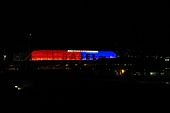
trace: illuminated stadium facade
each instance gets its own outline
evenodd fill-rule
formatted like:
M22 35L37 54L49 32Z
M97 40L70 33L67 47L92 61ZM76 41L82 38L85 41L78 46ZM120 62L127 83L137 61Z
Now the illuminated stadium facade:
M103 51L87 50L34 50L33 52L32 50L31 56L31 60L33 61L50 60L79 60L77 61L86 60L98 60L100 58L104 58L108 59L112 58L116 58L116 53L112 51Z
M113 63L116 59L116 53L112 51L106 51L88 50L32 50L32 52L30 53L23 53L15 54L13 60L15 62L11 62L6 69L9 71L27 71L32 72L30 71L49 70L62 71L85 72L95 72L103 70L104 69L100 69L103 68L109 72L114 69L113 66L114 65ZM101 59L107 59L105 60L99 60ZM110 59L115 59L113 60L108 60Z

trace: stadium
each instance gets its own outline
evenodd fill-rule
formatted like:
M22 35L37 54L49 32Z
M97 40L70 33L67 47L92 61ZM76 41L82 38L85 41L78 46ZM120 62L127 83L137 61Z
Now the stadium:
M94 72L105 70L113 70L114 61L117 57L117 55L114 51L110 51L90 50L32 50L30 53L24 54L19 53L18 56L16 53L13 57L13 62L11 62L6 66L6 70L11 71L28 71L51 70L56 71L54 70L61 71L70 71L85 72L89 72L93 71Z
M111 51L104 51L88 50L35 50L31 52L31 59L30 59L31 61L42 60L80 60L78 61L83 60L97 60L101 58L116 58L116 53Z

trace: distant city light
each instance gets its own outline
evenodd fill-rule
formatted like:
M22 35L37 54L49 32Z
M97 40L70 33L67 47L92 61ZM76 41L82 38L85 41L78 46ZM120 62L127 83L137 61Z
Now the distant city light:
M119 76L124 76L124 75L126 71L125 69L120 69L116 70L116 75Z
M150 72L150 75L154 75L154 73L152 72Z
M32 35L32 33L29 33L29 39Z
M158 73L156 72L150 72L150 75L156 75Z
M165 82L165 84L169 85L170 83L170 82Z
M16 88L18 88L18 86L13 86Z
M18 90L21 90L22 88L16 85L17 86L13 86Z
M18 90L21 90L23 88L18 88Z
M7 57L7 55L3 55L3 60L5 61Z
M125 72L125 70L123 68L121 71L121 74L124 74Z
M166 58L165 61L169 61L169 58Z

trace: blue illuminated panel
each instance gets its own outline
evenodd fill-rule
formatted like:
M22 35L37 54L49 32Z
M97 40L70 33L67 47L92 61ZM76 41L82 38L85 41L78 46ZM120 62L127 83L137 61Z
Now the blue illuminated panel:
M94 52L81 52L81 53L82 58L80 59L85 60L98 60L100 58L116 58L116 53L115 53L111 51L100 51L96 52L92 53Z

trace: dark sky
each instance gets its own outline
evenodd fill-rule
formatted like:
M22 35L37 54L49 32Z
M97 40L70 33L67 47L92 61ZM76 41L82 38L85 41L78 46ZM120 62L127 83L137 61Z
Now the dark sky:
M167 3L159 2L134 2L136 3L128 2L113 2L88 0L88 1L79 0L74 2L66 1L59 2L55 3L51 3L41 2L37 3L29 1L18 4L16 3L5 4L2 8L1 32L1 47L9 47L11 42L14 48L21 48L26 46L26 38L30 32L32 35L31 43L33 48L74 48L72 49L81 48L112 49L117 47L124 48L130 48L159 49L163 49L168 47L169 27L169 23L166 19L168 8Z

